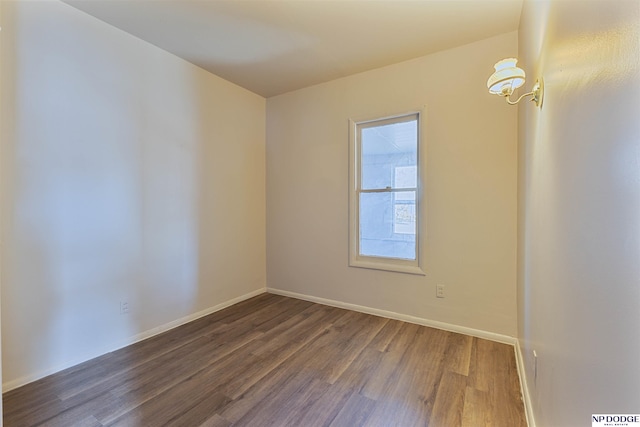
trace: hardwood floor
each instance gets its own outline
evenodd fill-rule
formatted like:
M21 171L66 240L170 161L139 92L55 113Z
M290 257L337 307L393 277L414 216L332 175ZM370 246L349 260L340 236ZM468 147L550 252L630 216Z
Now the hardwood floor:
M507 345L463 335L269 294L264 294L157 336L92 360L7 393L3 397L5 427L22 426L152 426L214 427L219 426L403 426L456 427L500 426L511 427L526 426L513 348Z

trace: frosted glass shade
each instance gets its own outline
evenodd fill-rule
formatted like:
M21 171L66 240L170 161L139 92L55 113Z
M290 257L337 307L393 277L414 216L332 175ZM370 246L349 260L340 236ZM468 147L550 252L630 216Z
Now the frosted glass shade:
M516 66L517 59L513 58L508 58L502 60L495 64L495 72L488 78L487 85L490 93L505 96L510 96L514 90L522 86L525 81L525 71Z

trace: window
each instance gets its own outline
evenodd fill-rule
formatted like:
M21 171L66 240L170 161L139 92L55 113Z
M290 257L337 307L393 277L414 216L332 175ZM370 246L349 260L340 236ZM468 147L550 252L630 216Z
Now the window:
M424 237L424 222L422 218L422 183L423 159L421 153L421 125L422 111L398 116L362 121L350 121L350 143L351 157L350 186L350 266L379 269L424 275L422 241Z

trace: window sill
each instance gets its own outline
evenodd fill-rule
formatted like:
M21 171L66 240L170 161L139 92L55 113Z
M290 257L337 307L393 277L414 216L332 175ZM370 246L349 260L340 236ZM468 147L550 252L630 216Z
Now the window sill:
M393 272L425 276L426 274L421 267L414 265L404 265L391 262L380 261L360 260L351 260L348 266L353 267L371 269Z

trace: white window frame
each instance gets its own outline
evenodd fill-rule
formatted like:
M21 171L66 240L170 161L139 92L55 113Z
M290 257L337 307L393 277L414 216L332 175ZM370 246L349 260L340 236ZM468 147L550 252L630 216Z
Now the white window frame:
M425 119L425 107L404 113L387 116L381 115L374 118L360 119L349 119L349 150L350 154L349 165L349 266L355 267L421 275L425 275L426 257L426 209L425 184L426 166ZM360 230L359 217L359 204L361 189L361 153L360 126L377 122L382 122L406 117L411 115L417 115L418 130L417 153L417 184L415 205L416 213L416 260L407 260L394 258L359 255L359 234Z

